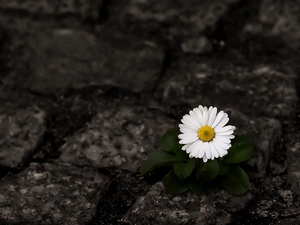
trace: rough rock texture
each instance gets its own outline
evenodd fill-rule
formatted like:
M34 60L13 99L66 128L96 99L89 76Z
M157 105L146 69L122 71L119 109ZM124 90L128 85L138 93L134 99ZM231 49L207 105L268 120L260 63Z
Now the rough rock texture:
M116 48L113 41L108 42L98 38L94 35L81 30L63 29L43 31L37 33L29 39L28 47L24 54L29 54L30 69L29 70L31 76L25 80L30 89L39 92L47 94L59 91L64 91L69 88L80 88L93 85L111 85L139 92L153 85L160 71L164 55L163 51L155 46L146 45L143 41L131 39L129 43L121 39L122 47Z
M10 112L6 108L6 113L1 112L0 117L0 166L10 167L15 168L23 165L37 148L42 140L46 130L45 123L45 112L37 108L31 108ZM4 109L0 110L3 111Z
M300 27L299 23L300 15L300 4L299 0L293 0L287 1L281 0L277 1L271 0L263 0L260 6L258 16L251 22L246 24L244 28L244 32L250 33L255 35L259 34L264 36L279 37L284 40L287 45L293 48L298 48L300 45Z
M190 104L192 108L200 103L204 105L219 105L223 107L231 107L236 108L247 114L253 115L257 115L261 114L270 117L287 117L291 115L294 104L297 99L297 95L293 84L294 75L283 72L272 65L259 65L243 66L244 62L240 62L239 65L226 61L215 61L211 60L208 62L200 59L191 61L181 60L174 63L166 73L164 81L158 86L157 97L162 99L166 106L175 106L180 103Z
M166 194L164 190L161 181L153 186L145 196L139 197L131 210L125 215L123 221L132 224L142 224L146 225L155 224L206 224L229 224L231 216L230 214L241 209L246 205L248 201L252 199L253 195L249 192L241 196L232 196L224 191L220 191L216 193L205 196L196 196L190 192L183 195L177 196Z
M168 118L162 113L158 111L148 109L140 106L118 105L100 112L83 128L67 139L66 143L60 148L61 153L60 160L66 162L79 166L93 166L99 168L111 167L116 167L136 172L142 160L146 158L149 153L157 150L159 137L170 128L175 127L174 121Z
M1 181L0 186L0 218L5 221L18 223L25 222L32 224L75 224L82 225L89 221L94 215L99 198L107 188L109 183L109 179L103 175L99 174L96 170L88 168L80 168L71 166L67 164L47 163L31 163L28 168L16 175L8 176Z
M287 150L287 168L288 180L291 185L292 190L299 195L300 195L300 167L299 163L300 157L300 134L298 130L300 126L299 115L299 110L298 113L297 119L295 123L290 123L288 127L289 133L288 131L287 140L285 146Z
M226 12L230 6L239 1L240 0L236 0L216 1L218 0L209 1L181 0L177 1L167 0L162 2L158 0L152 1L131 0L127 5L121 15L122 21L132 27L143 29L142 31L159 33L161 32L170 39L183 36L188 37L197 37L205 31L210 30L214 30L218 21Z
M0 224L78 224L101 225L162 224L217 224L240 225L294 223L300 222L299 179L299 119L296 115L299 104L299 44L299 1L269 0L202 0L150 0L64 0L60 1L42 0L0 0ZM157 150L159 136L169 128L177 126L182 116L199 104L216 106L220 109L231 112L230 124L237 126L236 134L248 134L255 140L255 156L242 165L250 176L251 188L244 196L233 196L221 190L215 190L207 196L199 196L188 193L176 196L166 195L160 182L162 174L155 171L140 178L136 170L142 160L151 152Z
M37 1L31 0L27 1L13 0L1 0L0 8L1 10L18 11L22 11L27 13L30 15L36 15L36 14L45 16L46 15L53 15L57 16L62 15L69 15L76 16L83 19L91 18L97 20L99 16L99 11L102 4L102 0L78 0L80 1L72 0L55 1L47 0L41 0Z

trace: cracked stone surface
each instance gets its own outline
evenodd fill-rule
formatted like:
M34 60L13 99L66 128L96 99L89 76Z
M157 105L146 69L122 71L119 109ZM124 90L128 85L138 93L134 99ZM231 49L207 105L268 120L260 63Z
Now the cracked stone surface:
M289 124L289 131L287 136L288 136L287 140L285 144L287 149L287 161L288 169L287 167L288 181L290 182L292 190L299 195L300 195L300 168L299 164L300 152L300 143L299 141L300 135L296 128L292 125L294 124ZM299 111L297 114L296 127L299 127Z
M157 93L157 97L162 99L163 102L168 103L166 106L175 106L180 102L194 106L200 102L205 105L219 105L223 107L228 107L230 101L230 107L234 107L247 114L253 115L262 114L271 117L287 117L293 114L292 110L297 97L293 82L295 75L282 72L272 65L253 65L249 66L235 65L230 62L223 61L213 62L211 61L207 62L194 60L194 62L181 60L172 65L168 71L166 71L166 76L159 86Z
M244 207L247 203L247 202L253 198L252 194L249 192L241 196L233 196L223 191L219 191L218 193L205 196L199 196L197 197L190 193L185 194L181 196L177 196L166 194L164 190L161 181L152 187L146 195L137 199L131 210L127 213L123 219L123 221L131 224L142 224L149 225L154 223L158 224L228 224L230 221L230 213L238 210Z
M300 197L299 92L300 88L299 71L299 1L269 0L242 1L236 0L178 0L154 1L138 0L66 0L60 1L42 0L38 1L0 0L0 219L0 225L15 224L77 224L100 225L163 224L223 224L231 225L300 224ZM137 173L138 166L150 153L157 150L160 135L170 128L177 127L182 116L199 104L216 106L219 110L231 111L230 124L237 126L235 134L248 134L255 140L255 155L242 165L250 176L251 189L245 195L233 196L221 190L215 190L205 196L194 195L189 192L174 196L164 193L161 182L162 173L154 171L144 176Z
M299 23L300 15L300 2L297 0L286 1L282 0L277 1L271 0L263 0L260 6L258 15L253 22L247 23L244 28L244 32L253 34L255 35L260 34L265 36L278 37L282 38L288 46L294 48L298 48L300 45L300 33L299 29L300 27Z
M143 30L148 31L162 32L171 39L172 38L180 36L195 37L207 30L214 30L219 19L225 14L229 7L235 3L239 2L239 0L213 1L201 1L189 0L185 1L181 0L175 2L171 0L167 0L162 2L157 0L149 2L147 1L131 0L127 5L121 15L123 23L136 27L142 28Z
M164 114L154 110L148 110L146 107L119 105L98 113L85 127L69 137L64 145L60 149L61 154L59 159L64 162L79 166L91 166L99 168L112 167L117 167L123 169L127 169L133 172L136 172L142 160L145 160L147 156L150 152L156 151L158 147L159 137L170 128L175 127L175 123Z
M101 194L105 191L109 183L109 179L95 170L88 168L80 168L71 166L67 164L51 163L31 163L28 168L16 175L8 176L1 181L0 188L0 218L8 222L20 223L23 222L33 224L76 224L80 225L89 221L93 216L95 212L97 203Z
M164 55L162 50L152 45L152 47L137 39L128 41L124 40L119 40L122 46L117 48L113 41L104 41L89 33L81 30L63 29L38 32L30 40L24 54L28 54L29 70L30 76L24 80L29 89L40 93L49 94L59 91L63 92L71 88L80 88L93 85L111 85L139 92L152 87L160 71Z
M9 112L0 114L0 166L10 167L14 168L22 166L26 162L42 141L46 129L45 124L45 112L37 108L28 108L26 109L20 110L9 113Z
M89 18L97 19L99 15L99 10L102 4L102 0L90 0L86 1L82 0L77 1L75 0L64 0L59 2L55 1L48 0L32 1L8 0L1 0L0 9L4 10L17 11L24 11L27 13L35 15L35 14L46 15L62 15L66 14L68 15L77 16L83 19Z

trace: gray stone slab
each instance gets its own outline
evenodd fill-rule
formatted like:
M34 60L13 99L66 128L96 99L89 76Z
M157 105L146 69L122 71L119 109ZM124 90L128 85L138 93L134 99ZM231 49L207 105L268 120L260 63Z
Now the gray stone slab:
M263 0L259 8L259 12L257 16L252 21L248 21L245 26L243 30L244 33L248 33L256 35L260 35L266 37L278 37L283 40L284 40L287 45L293 48L298 48L300 45L300 25L299 21L300 17L300 5L298 0L285 1L283 0Z
M194 59L190 61L183 59L174 63L166 73L165 79L160 83L156 93L157 98L163 101L166 110L171 110L166 107L175 107L181 103L190 105L194 107L200 104L205 105L219 105L223 107L231 107L239 109L240 111L249 115L263 115L267 117L290 117L294 115L295 111L295 103L297 100L297 95L294 81L296 76L290 72L285 72L275 65L254 65L246 63L237 65L229 61L205 59L200 60Z
M31 163L28 168L16 175L7 176L0 181L0 218L5 221L12 223L49 224L76 224L81 225L86 223L91 220L95 213L97 202L106 189L109 183L109 179L90 168L79 168L71 166L67 164L47 163L37 164L39 163Z
M275 146L274 145L277 140L281 137L281 124L278 120L271 118L259 117L255 117L247 116L239 111L233 108L228 108L231 112L230 124L234 125L237 128L235 132L236 135L247 135L251 137L255 143L254 156L249 160L247 162L252 168L249 175L253 178L263 177L265 174L269 164L271 155L274 151Z
M170 38L187 36L197 37L205 31L211 31L215 29L219 20L233 4L239 2L239 0L225 0L227 1L209 0L200 1L194 0L180 0L175 2L171 0L160 1L156 0L152 1L130 0L121 12L122 23L128 25L133 28L140 28L145 31L161 33L162 32L166 37Z
M133 172L136 172L142 160L146 158L150 152L158 150L158 146L159 138L166 130L178 126L164 114L155 110L150 110L144 107L138 106L119 105L108 108L104 111L100 111L85 127L68 138L66 142L59 150L61 154L59 159L64 162L80 166L91 166L99 168L113 167L117 167L121 169L127 169Z
M241 209L254 197L250 191L240 196L234 196L223 191L219 191L209 195L201 196L196 195L189 192L181 195L170 195L165 193L162 183L158 182L152 187L146 195L139 197L133 206L122 220L130 224L144 224L142 225L159 224L163 225L166 224L174 225L181 224L183 225L188 224L206 224L208 225L213 224L224 225L229 223L231 218L231 214Z
M300 222L300 217L296 217L298 218L285 218L277 219L279 220L275 223L273 224L276 225L298 225Z
M33 108L29 108L9 111L7 108L1 110L0 117L0 165L2 166L15 168L23 165L29 159L32 154L36 149L42 140L46 130L45 123L45 112L40 109L31 107Z
M61 29L39 32L30 39L27 49L28 59L31 74L27 81L29 89L39 92L49 94L59 91L63 91L69 88L80 88L92 85L108 85L125 88L135 92L140 92L145 89L152 87L160 71L164 56L164 51L156 46L150 46L143 42L143 40L131 38L116 40L102 40L91 34L82 30Z
M288 175L287 179L291 185L292 190L299 195L300 195L300 163L299 165L300 157L300 134L296 127L289 127L289 129L288 138L285 144L287 149L287 171Z
M77 16L83 19L90 18L96 20L98 19L100 10L103 0L63 0L59 1L45 0L37 0L39 1L31 0L27 1L17 0L1 0L0 9L10 11L17 11L17 12L21 11L25 12L30 15L30 14L39 15L51 15L55 16L68 15Z

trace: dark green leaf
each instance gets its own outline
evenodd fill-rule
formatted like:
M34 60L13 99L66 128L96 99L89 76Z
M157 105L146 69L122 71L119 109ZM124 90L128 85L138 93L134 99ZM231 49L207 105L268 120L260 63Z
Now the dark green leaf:
M179 194L184 192L188 190L189 188L189 181L185 180L183 180L177 177L173 170L171 170L168 174L164 176L163 181L164 187L167 193L172 194Z
M167 152L174 152L177 150L181 150L181 144L180 146L179 141L178 134L179 136L179 131L175 129L169 129L160 139L160 149Z
M173 168L176 175L181 179L185 179L190 176L193 171L193 170L195 166L195 159L189 159L187 163L179 163L179 162L174 164Z
M184 159L180 158L179 159L176 155L172 154L163 151L159 151L151 154L149 156L141 165L140 169L140 173L143 175L149 172L155 168L161 166L171 166L173 163L178 162L184 162Z
M207 163L202 162L196 165L196 175L197 179L201 180L202 179L206 179L204 180L210 181L212 180L218 175L219 171L219 164L217 160L210 160L206 162Z
M195 179L190 181L190 188L193 193L201 195L208 193L210 189L212 186L213 185L209 182L204 180L197 180Z
M217 175L225 175L228 171L228 167L230 166L226 165L223 165L221 162L219 165L219 174Z
M249 186L249 178L247 174L243 169L238 166L234 165L231 165L229 168L228 173L224 176L222 180L222 184L226 191L232 194L242 194L246 192L248 190Z
M237 136L232 142L232 147L228 150L228 154L227 155L223 157L222 162L226 164L236 164L247 160L253 156L254 143L253 143L252 139L247 136Z

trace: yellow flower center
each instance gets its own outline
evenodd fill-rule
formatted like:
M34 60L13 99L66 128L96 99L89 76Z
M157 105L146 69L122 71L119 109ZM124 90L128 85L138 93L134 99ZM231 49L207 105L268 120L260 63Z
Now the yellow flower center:
M214 129L207 125L205 126L204 126L198 129L198 135L199 139L203 141L204 142L208 142L212 140L215 136L215 134Z

